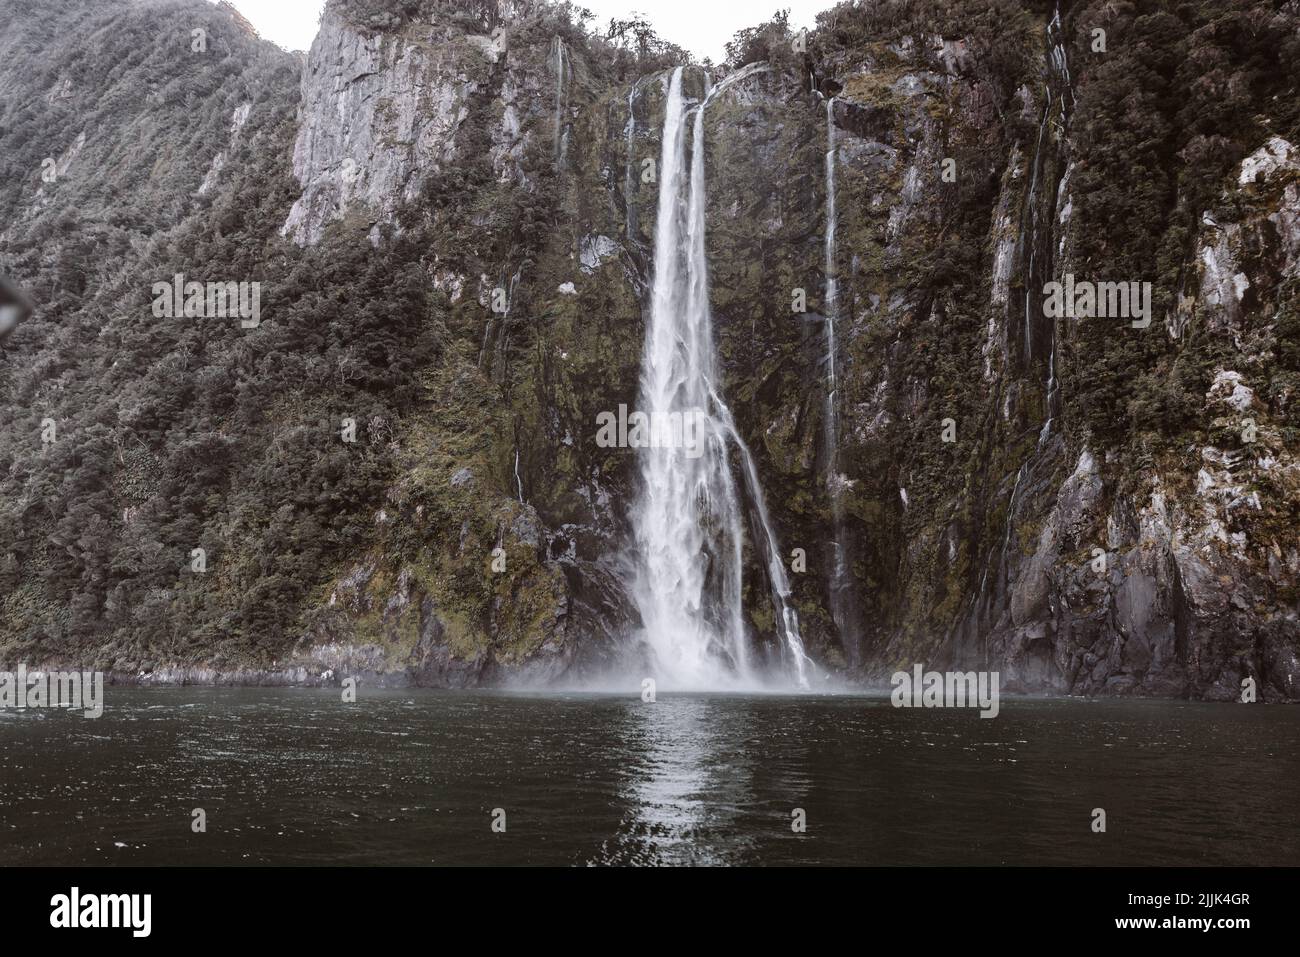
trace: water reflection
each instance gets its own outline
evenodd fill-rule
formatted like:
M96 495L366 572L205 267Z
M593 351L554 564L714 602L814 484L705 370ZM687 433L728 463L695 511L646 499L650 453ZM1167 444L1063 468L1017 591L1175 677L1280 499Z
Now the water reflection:
M887 700L854 696L664 695L650 705L633 695L373 692L344 709L333 692L295 689L112 689L101 719L31 711L0 716L0 842L10 863L47 865L344 864L927 864L1300 864L1300 709L1153 701L1006 700L996 721L963 710L892 709ZM492 833L489 814L498 806L509 811L509 833ZM1094 806L1107 809L1108 832L1095 835L1088 826ZM208 808L209 832L190 832L190 810ZM806 809L807 833L791 832L791 810Z
M625 808L616 833L604 843L589 863L612 864L715 865L743 863L752 845L739 826L740 810L753 802L753 755L736 734L736 702L724 698L661 696L656 703L630 702L624 713L624 756L617 796Z

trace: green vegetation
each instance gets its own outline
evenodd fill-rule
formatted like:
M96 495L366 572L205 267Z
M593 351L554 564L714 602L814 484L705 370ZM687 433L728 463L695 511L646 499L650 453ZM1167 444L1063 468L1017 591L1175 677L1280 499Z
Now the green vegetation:
M601 25L575 4L513 4L506 56L486 53L504 7L494 0L333 0L331 10L361 32L443 53L457 90L452 158L420 173L390 222L355 203L306 249L279 234L302 187L293 174L302 66L202 0L10 0L0 38L0 267L33 295L39 313L0 347L0 660L85 660L126 670L173 662L266 667L319 640L372 646L391 670L418 667L435 633L458 661L519 665L551 645L571 649L583 600L617 620L591 578L625 543L623 504L633 495L633 452L594 445L596 413L635 403L657 184L640 180L643 160L658 157L663 92L656 76L687 58L638 16ZM1058 490L1084 447L1124 464L1106 474L1105 504L1145 493L1152 480L1191 501L1203 443L1239 450L1238 423L1206 403L1217 370L1248 372L1265 450L1281 453L1300 438L1298 280L1256 268L1243 340L1206 324L1195 257L1206 223L1243 227L1238 250L1251 267L1278 259L1276 234L1261 226L1294 178L1233 190L1238 164L1274 134L1300 143L1300 32L1291 6L1264 0L1085 2L1064 11L1071 80L1068 115L1044 102L1046 2L882 0L831 7L799 51L786 13L739 33L727 49L727 69L763 60L771 67L711 102L707 119L708 241L723 390L757 462L783 545L819 555L832 521L822 472L826 112L814 89L837 96L840 464L869 652L922 655L946 639L985 582L1032 552ZM1053 444L1039 440L1048 407L1046 347L1023 347L1029 182L1046 220L1044 253L1103 279L1153 282L1154 325L1142 335L1105 320L1060 325ZM150 286L174 276L263 283L261 323L153 317ZM1248 482L1270 505L1242 525L1275 554L1300 518L1287 475L1256 470ZM836 667L850 658L828 613L824 574L794 575L795 600L811 648ZM775 630L758 561L745 579L750 620L761 641ZM556 146L556 47L565 44L559 129L568 131L563 160ZM1067 171L1072 217L1058 216L1055 191ZM994 264L1009 243L1014 261L1000 290ZM809 314L791 313L793 289L806 289ZM504 315L487 306L497 286L510 293ZM957 421L957 443L937 441L945 418ZM1161 327L1175 313L1187 319L1178 339ZM191 30L207 31L207 54L191 50ZM190 571L193 549L204 549L208 572ZM1094 29L1107 31L1107 53L1090 49Z

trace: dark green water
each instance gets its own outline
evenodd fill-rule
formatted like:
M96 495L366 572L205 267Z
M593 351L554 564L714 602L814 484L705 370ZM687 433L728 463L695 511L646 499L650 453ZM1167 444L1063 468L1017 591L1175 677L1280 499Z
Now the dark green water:
M357 704L343 704L337 691L286 689L108 689L103 718L38 711L0 713L0 849L6 864L1239 864L1300 865L1300 707L1169 702L1003 699L999 717L982 721L974 711L893 709L886 698L668 695L649 705L635 696L365 691ZM1106 834L1089 829L1094 807L1107 811ZM791 832L792 809L806 810L807 833ZM207 811L207 833L190 830L194 807ZM492 809L506 811L506 833L491 832Z

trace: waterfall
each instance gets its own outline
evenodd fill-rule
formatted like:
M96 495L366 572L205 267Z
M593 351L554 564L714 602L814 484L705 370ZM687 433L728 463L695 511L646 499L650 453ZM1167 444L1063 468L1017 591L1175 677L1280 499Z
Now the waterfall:
M1049 75L1060 88L1060 113L1063 131L1068 122L1070 109L1073 104L1073 92L1060 9L1059 0L1054 6L1054 13L1047 29L1048 39L1051 49ZM1056 320L1052 322L1046 397L1047 417L1039 436L1040 449L1050 436L1053 422L1059 411L1060 398L1056 367L1058 344L1058 334ZM1048 228L1050 241L1057 222L1057 190L1054 186L1051 198L1052 217ZM1055 252L1053 243L1049 242L1048 247L1051 252ZM1051 84L1049 79L1048 90L1049 109Z
M629 87L628 100L628 116L625 129L626 155L624 185L624 200L626 212L626 235L629 241L633 241L638 232L638 214L636 202L636 185L633 154L634 138L636 130L635 99L640 80L638 79Z
M1027 265L1025 270L1024 337L1024 360L1027 367L1033 360L1033 319L1036 307L1041 314L1041 284L1035 286L1036 274L1037 241L1040 233L1038 193L1038 184L1042 167L1045 160L1044 141L1049 125L1051 98L1049 89L1040 125L1031 168L1031 176L1021 228L1021 240L1026 246Z
M765 72L770 72L772 68L770 64L760 62L756 62L747 65L731 73L706 93L703 103L704 108L718 95L735 83L755 74Z
M841 633L846 649L854 647L852 638L847 634L853 627L847 603L850 584L848 580L841 481L838 470L838 399L836 323L838 307L838 286L836 256L837 207L836 188L836 140L833 97L826 99L827 147L825 158L826 202L826 229L824 242L825 272L825 301L826 379L823 420L826 488L831 507L833 532L830 601L832 615Z
M1046 29L1046 71L1043 109L1032 159L1031 176L1022 213L1019 243L1023 252L1024 316L1024 368L1031 371L1040 357L1035 351L1035 324L1042 321L1042 292L1045 282L1053 279L1057 209L1062 147L1053 142L1051 131L1054 104L1059 110L1062 131L1068 120L1073 96L1059 3ZM989 667L988 630L995 622L990 616L996 602L1006 599L1010 583L1008 559L1022 487L1053 435L1053 427L1060 412L1060 382L1058 378L1058 320L1053 318L1047 326L1046 368L1043 381L1046 410L1034 451L1022 462L1013 485L1004 521L1001 549L997 555L995 591L989 593L989 569L995 558L992 551L986 556L977 591L972 600L972 622L983 634L985 666Z
M1062 89L1062 111L1064 115L1067 111L1066 98L1073 104L1072 80L1069 69L1059 2L1054 5L1053 16L1047 27L1048 41L1050 45L1050 70Z
M834 117L834 98L829 98L826 102L828 148L825 155L825 171L827 202L824 246L825 268L825 312L827 385L825 403L825 423L827 446L827 479L829 488L833 477L837 446L836 375L836 350L835 325L838 302L838 284L836 272L836 240L837 220L835 166L836 147ZM832 493L831 497L834 501L838 496Z
M754 463L720 394L714 356L705 237L705 185L702 104L694 110L689 174L686 163L686 111L682 90L682 67L671 75L664 119L651 303L641 374L640 404L654 431L662 422L692 423L694 429L681 428L681 436L694 434L695 442L654 442L639 448L640 490L631 515L638 560L632 594L642 618L645 640L662 686L674 688L716 688L754 681L743 613L743 531L741 498L730 468L730 450L734 449L741 463L785 653L795 681L806 687L808 666L778 542L771 525Z
M1033 359L1031 332L1031 302L1041 310L1041 293L1044 281L1053 279L1053 257L1059 163L1054 167L1057 171L1051 182L1045 218L1041 213L1039 180L1049 160L1052 109L1059 96L1059 112L1062 128L1067 121L1073 95L1059 2L1046 29L1048 49L1047 79L1044 85L1045 102L1033 164L1033 174L1027 199L1028 221L1028 264L1026 272L1025 334L1027 363ZM1052 319L1050 326L1045 387L1046 415L1039 436L1039 449L1043 447L1051 435L1052 427L1059 410L1059 383L1056 376L1058 341L1057 321Z
M519 282L523 268L521 265L511 277L498 288L502 290L505 299L504 310L499 316L493 313L485 324L485 333L478 360L479 367L489 376L495 379L502 373L509 341L509 319L515 295L515 289ZM488 297L494 296L494 290L488 290Z
M565 45L563 39L557 36L555 42L556 73L557 77L555 112L555 145L557 165L563 167L567 152L567 128L563 117L566 70Z

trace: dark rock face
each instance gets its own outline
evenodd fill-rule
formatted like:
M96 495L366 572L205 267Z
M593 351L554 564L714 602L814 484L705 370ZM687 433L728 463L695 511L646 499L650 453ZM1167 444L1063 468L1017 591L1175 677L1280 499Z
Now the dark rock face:
M49 491L76 456L5 438L5 503L0 510L0 659L96 661L140 680L363 681L437 686L584 681L616 666L639 622L627 593L636 450L598 447L596 415L635 403L652 257L662 110L673 51L636 56L583 32L546 4L488 11L432 3L370 18L335 0L304 64L233 29L230 70L187 74L205 105L188 154L169 91L113 87L118 101L157 95L175 137L159 162L132 146L128 131L151 115L98 116L63 75L0 74L0 90L62 111L48 143L17 113L23 133L68 181L3 190L8 270L70 329L103 327L111 352L70 331L44 340L40 315L7 343L0 386L33 435L47 412L95 466L104 497ZM769 44L770 68L747 75L710 100L705 124L712 301L724 391L756 462L783 548L805 551L808 571L791 575L808 649L826 671L871 683L913 663L998 670L1011 690L1235 699L1249 676L1264 700L1295 700L1300 662L1300 465L1296 458L1300 253L1300 132L1283 84L1231 43L1252 3L1162 15L1081 2L1052 24L1037 5L914 2L903 15L841 5L794 57L787 36ZM286 290L257 335L140 340L126 323L147 307L119 276L186 255L185 268L258 275ZM1253 96L1217 139L1199 133L1205 117L1178 111L1199 87L1174 65L1144 73L1144 54L1116 38L1150 33L1214 70L1213 82ZM1045 316L1043 285L1066 278L1153 283L1150 321ZM833 476L825 465L827 136L835 136L838 445ZM831 488L838 488L854 613L837 621L830 611ZM760 651L776 636L761 559L749 556L746 618ZM103 0L101 16L156 27L197 11L179 0L147 13ZM1266 17L1268 50L1296 48L1297 11L1288 3ZM343 414L362 424L360 454L335 460L326 440ZM196 540L220 557L213 578L175 577ZM211 399L195 417L165 384L192 373ZM133 176L147 183L149 213L111 209ZM135 389L135 366L170 368L152 393ZM279 362L291 370L272 398L254 394ZM79 266L91 237L105 238L103 267ZM205 458L223 463L196 490L186 486ZM687 67L686 94L704 96L704 70ZM1092 28L1109 30L1112 52L1092 53ZM96 414L86 396L111 395L113 416ZM57 205L72 194L84 213L75 223ZM320 488L323 505L296 496L292 485ZM21 369L41 369L60 388L44 387ZM297 456L315 468L281 472Z

